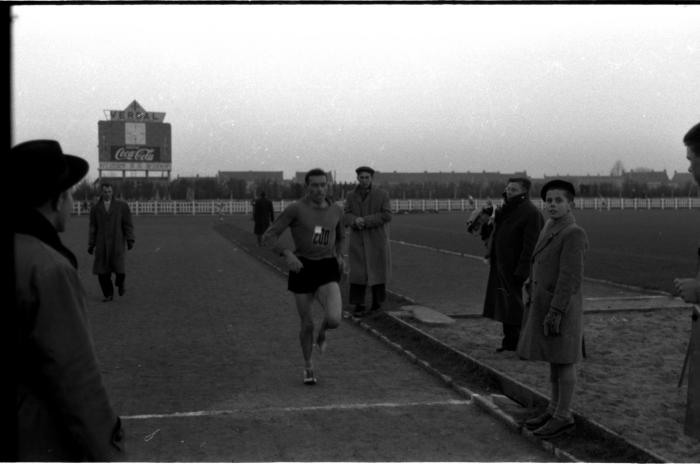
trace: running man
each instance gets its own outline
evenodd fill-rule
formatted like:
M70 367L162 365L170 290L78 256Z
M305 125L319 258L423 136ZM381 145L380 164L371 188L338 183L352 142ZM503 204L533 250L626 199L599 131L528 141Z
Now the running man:
M303 384L312 385L316 383L312 358L314 344L322 354L326 346L326 330L338 328L341 320L342 302L339 283L344 264L343 257L345 234L343 223L343 210L327 198L327 174L321 169L312 169L305 176L306 195L286 208L263 235L263 244L285 258L289 271L288 288L294 295L297 310L301 321L300 341L305 364ZM324 310L324 317L315 340L312 316L312 305L314 300L318 301ZM287 228L290 228L294 244L293 251L278 239Z

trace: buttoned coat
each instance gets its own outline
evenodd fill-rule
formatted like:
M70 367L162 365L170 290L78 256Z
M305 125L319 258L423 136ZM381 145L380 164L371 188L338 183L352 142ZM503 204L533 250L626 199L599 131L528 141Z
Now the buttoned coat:
M539 238L531 259L530 275L523 289L524 300L526 304L524 324L517 348L518 355L523 358L562 364L568 364L580 361L582 357L583 313L583 303L582 286L585 256L588 246L587 236L584 230L576 224L573 215L568 215L557 221L548 220ZM560 336L544 336L543 324L545 316L551 309L561 312Z
M127 202L115 199L111 200L109 212L105 209L104 201L101 199L90 211L89 236L89 247L95 246L93 269L93 274L125 273L126 244L135 240L131 213Z
M123 434L120 420L111 407L98 367L89 330L86 296L75 266L65 257L75 258L60 242L57 235L38 214L30 221L32 230L53 243L53 247L33 235L16 232L14 239L15 259L16 311L18 315L18 341L16 358L18 371L17 394L17 455L19 461L41 462L120 461L124 456Z
M350 272L348 281L352 284L371 285L385 284L389 281L391 274L391 254L389 242L390 237L389 224L392 218L390 201L388 193L381 189L371 186L369 190L364 197L359 186L347 195L344 207L344 222L346 226L351 226L348 251ZM352 228L354 221L361 216L365 222L365 227L361 229Z
M507 203L495 212L495 226L489 242L489 258L490 268L484 305L483 316L514 326L521 326L523 316L522 285L529 272L530 257L544 222L541 212L525 195Z

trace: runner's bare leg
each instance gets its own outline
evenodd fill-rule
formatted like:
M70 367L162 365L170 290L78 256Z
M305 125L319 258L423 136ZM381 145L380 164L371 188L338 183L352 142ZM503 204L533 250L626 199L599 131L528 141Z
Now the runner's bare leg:
M314 294L294 294L297 311L301 320L299 337L306 368L309 369L313 368L312 357L313 343L314 325L311 312L312 310L312 303L314 298Z
M315 298L319 303L323 309L324 313L324 318L320 328L316 342L322 352L326 336L326 330L336 328L340 325L342 314L342 300L340 288L338 282L331 282L320 286L315 293Z

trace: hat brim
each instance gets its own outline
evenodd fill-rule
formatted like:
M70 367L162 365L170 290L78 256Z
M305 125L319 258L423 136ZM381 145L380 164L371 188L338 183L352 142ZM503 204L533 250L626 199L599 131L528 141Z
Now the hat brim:
M58 188L62 190L66 190L74 186L84 178L89 169L89 164L82 158L72 155L64 154L66 164L68 169L65 176L60 181Z

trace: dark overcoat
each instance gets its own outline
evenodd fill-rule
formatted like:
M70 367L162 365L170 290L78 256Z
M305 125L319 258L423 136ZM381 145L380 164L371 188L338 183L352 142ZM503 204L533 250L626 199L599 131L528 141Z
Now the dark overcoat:
M344 204L344 222L346 226L352 226L356 218L363 217L366 225L363 229L350 228L348 252L349 260L349 280L351 284L371 285L385 284L389 281L391 273L391 254L389 242L390 237L389 224L392 218L390 199L386 191L372 186L364 195L359 186L349 193Z
M523 305L522 300L522 286L529 273L530 258L544 221L542 214L525 195L509 201L496 211L494 229L490 240L489 255L490 268L484 305L483 316L511 325L518 326L522 324Z
M261 197L254 202L253 209L254 231L255 235L262 235L274 220L274 210L272 201L267 198Z
M93 269L93 274L125 273L125 266L126 246L127 242L135 242L134 231L131 213L128 204L122 200L112 199L110 205L110 211L106 210L102 198L90 211L89 238L89 247L95 247Z
M586 232L576 224L573 215L569 215L557 221L549 220L542 231L532 255L530 276L523 289L526 303L525 321L516 351L522 358L562 364L568 364L580 361L582 357L583 307L582 285L585 254L588 247ZM560 336L544 336L543 325L545 315L553 309L562 313Z
M99 370L89 329L86 294L78 275L74 255L63 246L53 228L37 214L35 218L25 223L14 236L15 262L15 296L18 327L16 360L18 373L16 393L17 417L17 457L20 462L43 462L118 461L124 458L123 433L120 420L111 407Z

